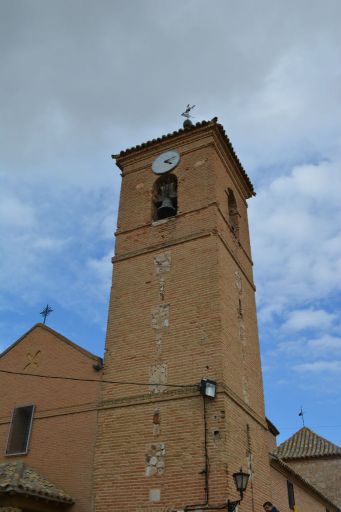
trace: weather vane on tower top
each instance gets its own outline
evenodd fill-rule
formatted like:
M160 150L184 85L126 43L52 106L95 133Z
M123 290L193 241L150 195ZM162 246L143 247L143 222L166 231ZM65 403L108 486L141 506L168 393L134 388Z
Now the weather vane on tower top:
M190 113L190 111L196 106L188 104L185 110L181 115L182 116L186 118L183 124L184 128L192 126L193 124L190 119L192 117L193 117Z

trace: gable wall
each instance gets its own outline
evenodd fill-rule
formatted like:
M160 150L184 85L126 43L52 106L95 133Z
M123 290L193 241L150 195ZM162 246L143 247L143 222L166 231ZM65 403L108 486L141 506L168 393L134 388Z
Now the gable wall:
M298 472L307 480L315 486L341 508L341 457L336 458L332 458L307 459L295 460L286 462L295 469L294 470Z
M91 508L92 466L96 424L96 410L98 383L93 383L56 380L0 373L0 462L20 460L33 468L76 499L76 505L72 508L76 512L88 512ZM10 350L0 358L0 369L28 373L36 373L48 375L70 376L93 379L101 378L91 365L97 362L70 346L48 330L38 326ZM28 454L20 456L6 456L5 452L12 411L15 406L35 404L36 408L33 424ZM25 365L40 351L35 359L39 364Z
M269 500L277 507L280 512L292 512L292 509L289 508L287 488L287 480L290 480L294 485L295 505L296 503L297 512L326 512L326 509L333 511L327 502L324 502L315 495L313 495L306 489L304 489L300 483L295 481L291 476L288 477L273 467L271 467L271 481L272 495ZM270 498L266 498L264 501L268 500Z

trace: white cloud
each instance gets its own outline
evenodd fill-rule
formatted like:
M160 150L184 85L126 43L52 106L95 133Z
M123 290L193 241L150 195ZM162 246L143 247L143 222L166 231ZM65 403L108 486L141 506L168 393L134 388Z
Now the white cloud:
M62 249L69 240L70 239L62 239L54 238L49 236L43 237L38 237L34 239L32 239L31 243L31 247L33 247L40 250L46 251L56 251Z
M312 328L320 330L326 329L330 327L337 317L336 315L327 312L323 310L315 310L311 308L309 309L304 309L292 311L289 313L287 321L283 325L282 327L287 330L296 331L307 329L312 329Z
M291 356L294 356L302 353L306 345L306 340L304 339L298 339L294 341L290 340L286 340L277 344L277 346L271 351L271 355L276 357L277 356L282 357L283 354L287 354Z
M319 338L311 340L309 340L308 344L308 348L314 351L323 351L326 355L330 357L337 353L341 352L341 338L334 336L326 334Z
M87 260L86 265L93 278L95 281L96 285L95 285L98 290L98 293L105 294L108 292L108 285L111 279L113 266L111 261L112 257L112 250L100 258L92 258Z
M64 307L73 306L86 310L93 309L88 305L94 301L101 304L106 302L109 288L111 268L110 257L106 252L113 247L114 209L112 194L105 190L93 190L89 192L81 188L69 187L65 190L39 188L35 183L26 182L24 187L17 187L15 176L4 179L1 189L0 213L5 213L0 220L1 238L6 241L0 256L0 288L2 292L0 296L0 311L6 312L30 308L35 303L44 303L50 296L55 305L60 304ZM107 226L109 215L113 221L111 234ZM100 253L105 250L105 257Z
M2 187L2 191L0 201L0 223L1 229L25 228L30 227L36 223L36 213L34 207L23 200L13 195L10 191L6 190Z
M279 343L276 346L269 354L272 357L277 357L282 360L283 355L289 356L293 362L298 357L302 360L311 360L317 357L322 358L329 359L336 356L341 353L341 338L329 334L325 334L317 338L298 338L294 340L286 340Z
M314 361L316 362L299 364L294 366L294 370L298 372L311 372L315 373L320 372L339 372L341 369L341 361Z
M326 297L333 292L341 289L341 232L338 219L341 214L341 205L339 199L341 191L341 176L338 162L323 162L319 164L296 166L288 175L278 177L269 185L260 189L258 196L250 202L250 220L252 227L252 243L261 319L266 319L296 307L302 303ZM294 321L299 322L297 314L288 324L293 325ZM303 323L302 312L300 318ZM328 317L324 316L325 323Z

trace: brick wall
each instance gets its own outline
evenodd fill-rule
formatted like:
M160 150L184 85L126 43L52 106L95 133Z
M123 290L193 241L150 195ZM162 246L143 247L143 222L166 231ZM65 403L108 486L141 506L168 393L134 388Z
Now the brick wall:
M282 512L291 512L288 502L287 483L288 478L294 485L295 504L298 512L326 512L327 509L331 511L337 511L336 507L332 508L330 504L312 492L307 490L300 482L291 476L289 476L272 467L271 470L271 481L272 485L270 501Z
M302 474L305 478L319 489L328 497L341 508L341 457L327 457L323 458L296 460L288 461L288 464L294 468L294 470Z

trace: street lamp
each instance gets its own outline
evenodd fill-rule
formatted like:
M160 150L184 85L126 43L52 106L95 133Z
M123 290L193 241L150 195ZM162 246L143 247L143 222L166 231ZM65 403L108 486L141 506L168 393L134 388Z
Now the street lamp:
M247 487L250 474L243 472L242 467L239 472L234 473L233 476L234 482L237 490L240 494L240 500L234 501L232 501L228 500L227 507L228 512L234 512L237 506L242 501L243 497L243 495Z

